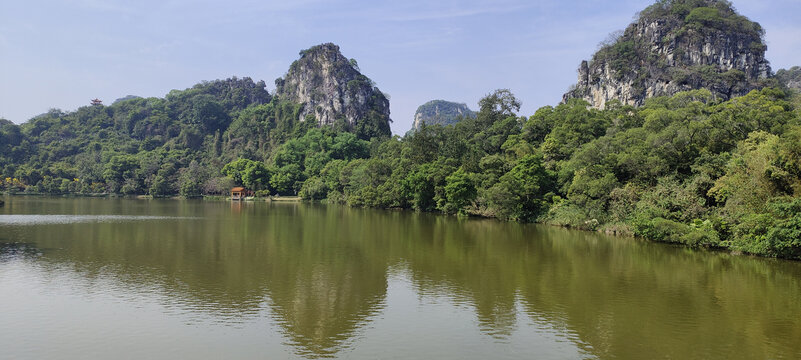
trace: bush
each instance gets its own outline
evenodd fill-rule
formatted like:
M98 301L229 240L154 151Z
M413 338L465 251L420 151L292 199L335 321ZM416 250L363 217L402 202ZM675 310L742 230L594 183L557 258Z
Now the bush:
M713 247L720 245L720 238L711 220L695 220L689 225L660 217L650 218L647 214L643 213L636 216L632 223L633 230L634 234L649 240L661 242L685 244L694 247Z
M685 22L689 24L694 24L719 28L724 25L724 20L721 15L718 9L707 7L699 7L692 10L685 18Z
M782 258L801 259L801 199L796 198L791 200L777 200L770 204L770 213L748 215L737 229L740 235L733 240L732 248L749 253Z
M329 188L324 181L317 177L314 177L309 179L304 182L299 193L299 196L304 199L311 200L320 200L325 199L328 195Z
M551 207L548 213L548 218L546 223L553 225L591 231L597 229L600 224L597 219L592 218L587 213L584 208L575 205L566 201L560 201Z
M683 243L682 239L685 235L689 234L690 230L689 226L681 223L660 217L652 218L648 218L647 215L641 214L636 217L632 224L635 235L654 241L676 243Z

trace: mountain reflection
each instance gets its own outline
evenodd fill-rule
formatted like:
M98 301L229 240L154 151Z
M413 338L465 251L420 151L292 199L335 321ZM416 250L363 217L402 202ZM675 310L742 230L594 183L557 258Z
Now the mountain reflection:
M626 239L612 239L595 234L485 220L467 220L424 214L378 211L315 205L174 201L149 202L71 199L74 212L192 217L198 219L162 219L150 221L61 224L20 227L0 227L7 234L0 237L0 254L36 254L36 262L53 265L53 271L73 270L88 278L106 274L129 288L156 287L172 306L211 315L223 321L259 319L266 311L298 355L309 357L332 357L348 349L363 330L386 310L390 270L401 268L419 297L439 297L474 310L476 329L496 341L508 341L519 328L534 326L554 329L591 356L635 358L657 353L676 358L696 358L722 354L734 357L773 358L800 353L795 339L801 338L801 264L694 251Z

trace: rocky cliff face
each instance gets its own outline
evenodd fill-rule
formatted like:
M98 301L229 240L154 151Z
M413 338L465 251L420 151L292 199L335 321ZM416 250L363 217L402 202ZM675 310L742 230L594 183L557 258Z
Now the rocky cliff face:
M419 129L423 124L432 125L441 125L445 126L453 124L466 117L476 117L475 112L469 109L466 104L446 101L442 100L432 100L420 106L416 111L413 125L413 129Z
M354 132L360 137L365 139L376 136L391 136L389 101L370 79L360 73L355 60L349 60L342 55L338 45L327 43L300 52L301 58L293 63L285 76L276 80L276 96L283 100L303 104L299 120L304 121L313 118L321 126L336 126Z
M662 0L640 13L639 18L622 33L611 37L589 61L583 61L579 69L578 84L563 96L563 101L573 98L584 99L596 108L604 108L609 100L617 100L625 104L637 106L642 105L647 98L658 96L669 96L681 91L703 88L708 88L716 96L722 99L743 95L753 89L761 87L763 82L771 73L769 64L764 55L767 47L762 39L763 33L761 26L736 13L729 2L724 0Z

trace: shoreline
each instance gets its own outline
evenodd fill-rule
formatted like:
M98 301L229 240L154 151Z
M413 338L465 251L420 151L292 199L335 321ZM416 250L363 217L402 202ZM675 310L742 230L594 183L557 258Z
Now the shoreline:
M12 197L16 196L27 197L82 198L116 198L134 200L191 200L214 201L245 202L307 203L342 206L350 208L373 209L387 211L403 211L416 212L412 209L398 208L376 208L352 206L345 204L330 203L326 200L316 201L303 199L298 196L269 196L265 198L248 198L238 201L226 196L216 196L206 195L198 197L188 197L177 196L155 197L148 195L127 195L100 193L96 194L64 194L60 195L37 193L1 193L5 197ZM633 239L688 249L727 253L734 256L742 256L763 259L770 259L795 262L801 262L797 259L765 256L721 247L695 247L680 243L653 240L632 234L630 230L623 231L617 226L621 224L609 224L596 230L589 230L546 222L533 222L529 223L513 221L505 221L498 218L475 215L462 216L435 212L424 212L427 214L470 219L486 219L523 225L528 224L534 224L559 228L567 230L601 234L609 237ZM4 201L0 198L0 207L4 207Z

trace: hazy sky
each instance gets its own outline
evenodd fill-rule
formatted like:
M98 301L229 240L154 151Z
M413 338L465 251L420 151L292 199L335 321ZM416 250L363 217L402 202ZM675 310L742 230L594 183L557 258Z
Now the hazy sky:
M582 59L588 59L608 33L625 27L638 11L651 4L653 0L577 0L570 2L555 0L476 0L456 1L408 0L404 1L254 0L218 1L145 0L135 1L101 0L20 1L0 0L0 117L20 123L53 107L72 111L97 96L107 104L127 94L162 97L172 89L185 89L200 81L239 76L266 81L272 94L275 78L282 77L300 50L325 42L337 43L346 57L357 59L363 73L375 81L380 89L391 96L392 132L402 134L410 128L417 106L435 98L467 103L473 110L481 97L497 88L510 88L523 103L522 115L530 115L540 106L557 104L568 87L575 82L577 67ZM733 0L736 9L765 27L769 49L767 56L775 70L801 64L801 0Z

